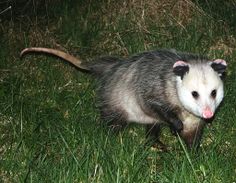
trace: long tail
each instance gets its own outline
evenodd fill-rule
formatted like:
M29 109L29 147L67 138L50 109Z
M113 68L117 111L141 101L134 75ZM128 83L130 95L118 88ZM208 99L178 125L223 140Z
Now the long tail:
M24 55L32 52L45 53L56 56L66 61L67 61L72 64L78 68L86 71L90 71L90 69L84 65L83 66L81 60L69 54L62 51L48 48L36 47L32 47L30 48L25 48L25 49L21 51L20 56L21 57L25 56Z

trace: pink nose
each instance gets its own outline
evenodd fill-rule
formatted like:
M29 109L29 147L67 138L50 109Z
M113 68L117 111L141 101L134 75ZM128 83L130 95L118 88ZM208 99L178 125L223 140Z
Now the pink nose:
M207 119L212 118L214 114L209 107L206 107L203 111L203 115L202 113L203 117L203 118Z

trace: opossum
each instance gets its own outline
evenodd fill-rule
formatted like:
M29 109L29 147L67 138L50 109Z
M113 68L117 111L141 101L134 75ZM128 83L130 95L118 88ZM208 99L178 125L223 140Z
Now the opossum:
M97 96L98 106L101 112L101 118L109 124L112 128L117 129L124 127L127 124L133 122L147 125L147 136L150 136L158 142L162 124L167 125L177 134L179 134L189 148L199 146L206 120L213 118L215 111L223 99L224 94L223 85L223 76L225 75L227 64L225 60L221 59L210 60L204 56L181 52L174 50L158 50L145 52L137 54L128 58L106 57L102 57L91 62L83 62L73 56L61 51L54 49L35 47L25 49L21 52L21 56L31 52L36 52L47 53L58 57L72 64L80 70L93 74L98 80Z

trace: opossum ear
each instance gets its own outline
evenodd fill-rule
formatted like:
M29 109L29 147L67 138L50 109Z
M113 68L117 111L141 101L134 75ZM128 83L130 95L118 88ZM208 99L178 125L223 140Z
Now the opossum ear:
M218 76L222 76L222 74L224 74L227 67L227 64L225 60L221 59L217 59L215 60L211 62L210 61L211 67L220 75Z
M189 66L186 62L182 61L177 61L173 66L173 71L175 74L176 75L181 77L182 80L183 78L183 77L189 70Z

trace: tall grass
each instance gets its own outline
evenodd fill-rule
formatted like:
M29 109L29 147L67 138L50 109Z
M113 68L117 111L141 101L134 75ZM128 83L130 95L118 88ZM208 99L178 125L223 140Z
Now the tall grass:
M31 4L35 11L25 11L19 16L21 8L27 7L24 0L18 9L6 18L1 15L0 84L0 181L5 182L128 182L161 182L165 183L174 182L180 183L209 182L235 182L235 167L236 157L235 118L236 91L235 74L235 35L233 31L234 25L230 18L232 12L223 7L220 15L213 13L220 7L213 2L208 2L207 7L205 1L157 1L152 0L144 1L61 1L47 1L40 9L41 2ZM165 152L145 146L145 134L142 126L136 125L131 125L119 134L112 134L103 124L99 117L95 102L95 93L96 81L91 77L78 71L69 65L54 58L37 55L32 55L20 60L19 55L20 50L28 46L43 46L52 47L67 51L84 59L89 59L100 55L109 54L123 56L127 56L137 52L161 48L171 48L205 54L213 58L224 58L229 64L228 74L225 85L226 94L224 102L219 110L211 127L206 128L200 150L195 153L188 152L182 147L180 142L165 129L162 138L171 148L170 152ZM229 7L229 3L235 7L233 0L221 5Z

